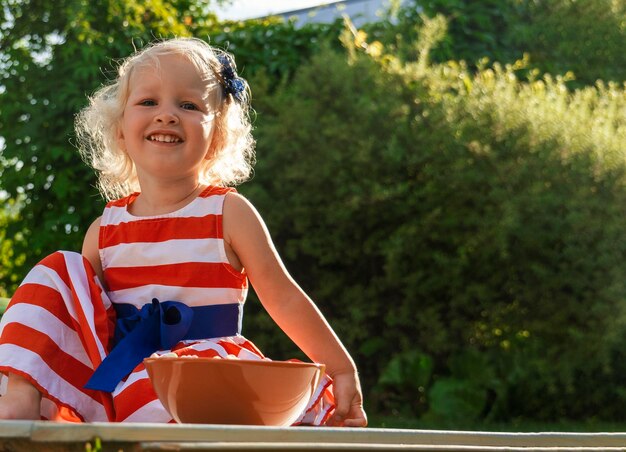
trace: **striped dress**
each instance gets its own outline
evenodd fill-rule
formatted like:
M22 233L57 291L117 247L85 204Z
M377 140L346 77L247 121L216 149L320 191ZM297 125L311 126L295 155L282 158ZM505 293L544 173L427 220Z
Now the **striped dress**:
M242 308L249 287L245 271L238 272L229 263L225 252L222 228L222 209L225 197L232 188L208 187L184 208L168 214L148 217L135 217L127 210L138 194L108 203L101 218L99 248L105 283L101 284L87 260L74 252L57 252L45 258L31 270L14 295L0 325L0 395L5 393L8 373L16 373L29 379L42 393L41 418L50 420L140 422L174 422L156 397L143 364L138 364L131 373L121 380L111 393L83 387L114 346L116 306L131 305L140 309L153 299L178 301L193 308L211 305L236 304ZM238 333L228 337L182 340L170 349L157 352L209 357L233 355L241 359L266 359L254 344ZM334 409L330 378L325 377L296 424L323 425Z

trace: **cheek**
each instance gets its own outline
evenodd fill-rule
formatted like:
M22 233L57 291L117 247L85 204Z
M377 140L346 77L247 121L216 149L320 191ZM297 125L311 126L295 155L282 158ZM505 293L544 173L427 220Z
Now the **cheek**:
M126 141L133 140L140 131L139 127L140 123L139 118L135 115L126 113L120 120L118 124L118 136Z

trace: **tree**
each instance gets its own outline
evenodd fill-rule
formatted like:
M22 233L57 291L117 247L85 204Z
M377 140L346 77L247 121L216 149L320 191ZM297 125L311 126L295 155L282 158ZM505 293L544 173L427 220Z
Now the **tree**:
M95 188L95 177L92 171L82 162L74 145L73 118L87 100L86 96L115 75L115 60L128 55L136 48L158 37L188 36L199 27L206 27L217 19L208 10L210 3L187 0L151 0L145 1L107 0L99 2L84 2L76 0L34 0L28 1L0 0L0 136L5 140L0 152L1 181L0 190L9 202L19 206L19 212L0 225L7 244L10 240L13 256L26 256L21 262L14 262L13 274L21 274L46 254L57 249L79 250L85 229L102 211L103 201ZM0 285L11 288L16 281L0 274Z

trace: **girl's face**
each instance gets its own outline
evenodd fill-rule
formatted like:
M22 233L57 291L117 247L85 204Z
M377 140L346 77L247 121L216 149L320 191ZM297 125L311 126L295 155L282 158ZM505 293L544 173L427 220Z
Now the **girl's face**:
M129 86L129 94L119 126L118 141L120 148L126 151L135 164L140 183L149 179L158 180L178 180L189 177L197 179L204 160L211 157L210 148L213 134L215 112L210 100L210 92L207 81L203 81L194 65L185 57L178 55L159 56L159 67L152 65L141 66L134 70L130 77Z

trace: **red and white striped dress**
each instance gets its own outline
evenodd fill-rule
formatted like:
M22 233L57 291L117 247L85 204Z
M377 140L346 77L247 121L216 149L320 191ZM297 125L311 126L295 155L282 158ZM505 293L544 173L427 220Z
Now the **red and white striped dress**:
M127 210L138 194L108 203L101 218L99 249L107 291L103 288L87 260L75 252L57 252L44 259L31 270L14 295L0 325L0 395L5 393L8 373L16 373L29 379L42 392L41 417L52 420L140 422L172 422L171 417L156 397L144 367L141 363L110 393L83 388L86 382L111 349L116 315L112 305L116 303L132 304L139 309L153 299L178 301L192 307L222 304L244 303L248 289L246 274L235 270L229 263L225 252L222 228L222 209L225 197L232 188L208 187L180 211L149 217L135 217ZM239 334L227 337L181 341L170 350L179 355L222 356L233 355L241 359L264 359L262 353L247 339ZM330 378L325 377L298 423L322 425L334 409Z

